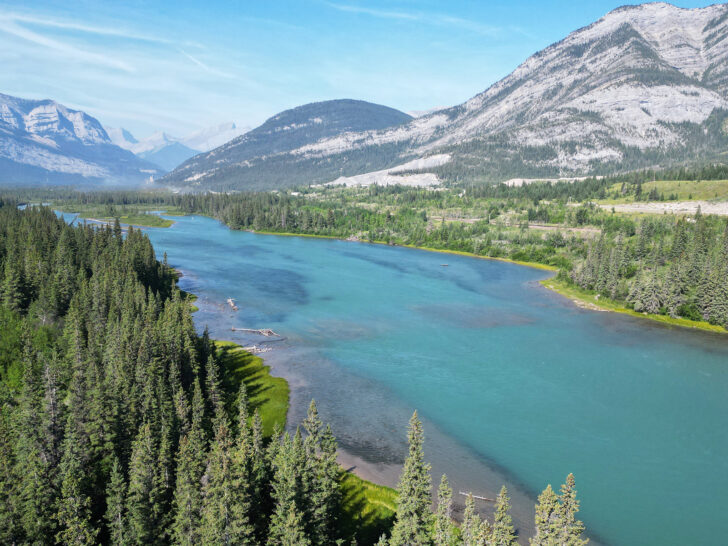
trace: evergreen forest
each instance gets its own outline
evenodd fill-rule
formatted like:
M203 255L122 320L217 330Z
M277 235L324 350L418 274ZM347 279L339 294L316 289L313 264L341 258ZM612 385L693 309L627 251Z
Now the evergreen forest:
M481 519L470 495L461 526L452 517L453 494L444 475L433 500L430 470L423 453L424 432L416 413L409 424L407 455L397 491L399 500L392 518L372 537L372 530L344 525L343 471L336 462L337 443L331 428L323 424L313 401L301 426L285 432L278 425L269 433L244 381L232 382L215 345L206 333L196 333L187 296L177 288L175 272L163 261L158 261L148 237L134 227L68 225L47 207L21 207L11 198L0 201L0 488L0 541L4 544L209 544L311 545L369 543L400 545L428 544L511 545L518 541L505 488L499 493L492 516ZM558 494L549 487L539 496L531 544L585 544L574 480L570 474Z

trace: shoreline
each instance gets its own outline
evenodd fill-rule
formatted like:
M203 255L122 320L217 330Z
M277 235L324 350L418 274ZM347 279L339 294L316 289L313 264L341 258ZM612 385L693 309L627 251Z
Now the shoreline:
M548 271L558 271L557 267L536 262L531 262L515 260L509 258L488 256L479 255L471 252L420 246L409 244L388 243L383 241L368 241L350 237L346 238L337 236L312 234L303 234L287 232L279 232L245 229L232 228L228 226L228 228L255 234L280 236L287 237L298 237L328 239L346 242L354 242L412 249L438 253L462 256L480 259L498 261Z
M581 288L567 284L553 277L539 281L540 285L547 289L552 291L569 300L580 308L598 312L613 312L637 318L646 319L666 325L703 331L719 334L728 334L728 330L721 326L702 321L695 321L683 318L674 318L667 315L661 315L646 313L641 313L630 309L618 302L592 294Z

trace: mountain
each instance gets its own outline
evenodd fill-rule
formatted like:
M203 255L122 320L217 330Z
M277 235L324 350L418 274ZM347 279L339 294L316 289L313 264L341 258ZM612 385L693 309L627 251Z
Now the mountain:
M70 109L52 100L29 100L0 94L0 183L25 184L56 184L139 183L161 173L155 166L140 159L133 154L113 144L107 133L98 121L84 112Z
M191 134L181 140L184 145L199 152L207 152L224 144L249 131L251 127L239 127L232 122L222 124L213 126Z
M138 141L130 132L123 128L114 128L105 126L104 128L113 144L125 149L130 150L133 145L138 143Z
M115 144L160 167L166 171L170 171L191 157L201 152L206 152L221 145L246 132L248 128L238 128L235 123L229 122L201 130L180 139L160 131L143 140L139 141L126 129L109 127L105 128L111 139Z
M272 117L260 126L212 151L191 158L165 177L164 184L186 186L262 189L299 183L316 178L318 169L297 165L298 169L291 169L288 160L295 151L324 140L344 134L358 134L363 131L372 131L401 125L412 120L412 116L391 108L363 101L343 99L308 104L282 112Z
M728 160L728 5L722 4L696 9L681 9L664 2L622 7L528 58L514 72L463 104L431 112L400 125L384 128L355 129L293 141L287 150L261 138L252 145L253 153L237 153L240 140L189 161L159 181L164 184L217 189L268 188L329 181L379 171L388 173L410 161L438 157L426 170L446 180L502 180L513 177L550 177L604 174L648 166L667 166L681 162Z

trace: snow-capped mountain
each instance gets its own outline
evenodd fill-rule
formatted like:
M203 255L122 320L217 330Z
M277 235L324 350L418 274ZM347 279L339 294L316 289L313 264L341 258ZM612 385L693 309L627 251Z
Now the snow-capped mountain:
M98 182L117 183L140 182L161 173L155 166L114 145L105 130L96 119L81 111L73 110L51 100L29 100L0 94L0 183L94 183Z
M234 122L229 122L207 128L189 135L181 140L184 145L194 150L201 152L207 152L224 144L242 135L250 130L250 127L238 127Z
M340 132L283 152L272 150L239 160L229 158L225 146L187 163L160 181L168 184L220 188L247 188L251 182L274 172L282 185L328 181L393 167L418 158L447 154L451 161L433 169L441 178L502 180L514 176L559 176L594 174L694 160L720 158L728 149L728 3L696 9L682 9L662 2L620 8L530 57L511 74L463 104L420 116L407 123L382 129Z
M171 136L164 132L159 131L140 141L135 138L130 132L123 128L106 127L107 132L114 143L140 157L157 165L166 171L170 171L188 159L201 152L206 152L223 144L245 133L249 128L238 128L235 123L229 122L204 129L193 133L183 138Z

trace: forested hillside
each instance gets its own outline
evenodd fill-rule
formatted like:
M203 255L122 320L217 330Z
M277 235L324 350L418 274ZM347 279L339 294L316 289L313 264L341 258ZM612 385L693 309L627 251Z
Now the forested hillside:
M409 449L399 487L400 502L393 520L370 524L372 507L347 501L336 456L337 444L331 429L323 425L313 401L301 428L281 435L280 423L267 435L271 425L258 410L261 395L225 365L224 355L206 335L196 335L188 303L175 285L174 270L157 261L149 240L140 230L111 227L69 226L46 207L19 208L13 199L1 199L0 204L0 428L0 541L4 544L221 544L320 545L358 540L373 544L372 531L383 532L378 544L464 544L511 545L517 543L505 487L498 497L492 521L479 518L469 497L461 531L451 521L452 492L443 476L433 515L429 466L423 459L423 429L415 414L410 424ZM534 544L584 544L572 475L557 496L549 486L538 499Z

